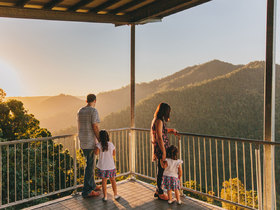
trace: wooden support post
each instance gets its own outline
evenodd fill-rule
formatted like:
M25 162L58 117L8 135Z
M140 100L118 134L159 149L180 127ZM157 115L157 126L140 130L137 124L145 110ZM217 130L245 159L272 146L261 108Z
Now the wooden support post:
M266 58L264 80L264 141L275 141L275 50L276 14L276 0L267 0L267 15L266 38ZM276 209L275 202L276 202L275 187L275 167L274 162L275 158L274 151L274 146L265 145L264 148L263 165L264 163L263 171L264 169L263 178L264 176L263 185L263 197L263 209L268 210Z
M135 24L131 25L131 70L130 90L131 114L131 118L130 127L132 128L130 131L130 171L133 175L135 172L135 167L136 161L135 163L135 158L136 152L135 154L136 149L135 140L135 130L132 129L135 128L135 25L133 25Z

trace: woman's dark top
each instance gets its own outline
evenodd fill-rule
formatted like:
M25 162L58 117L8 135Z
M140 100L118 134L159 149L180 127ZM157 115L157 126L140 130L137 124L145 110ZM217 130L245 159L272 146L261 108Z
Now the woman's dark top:
M156 127L156 120L154 120L153 123L151 131L152 131L152 142L154 146L153 156L153 160L160 159L162 158L162 154L163 154L157 141L160 138L157 138ZM162 137L164 144L165 149L167 149L169 146L169 142L168 138L166 125L164 121L162 119L163 124L162 133Z

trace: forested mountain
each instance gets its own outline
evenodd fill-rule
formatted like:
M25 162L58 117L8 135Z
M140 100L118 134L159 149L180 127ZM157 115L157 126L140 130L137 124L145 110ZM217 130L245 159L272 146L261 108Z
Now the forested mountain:
M171 119L167 127L176 127L178 130L186 132L226 136L262 139L263 115L263 92L264 62L253 62L246 65L242 66L231 72L217 77L213 79L205 80L201 82L189 85L179 89L163 91L156 93L137 104L136 109L136 127L149 128L155 109L160 102L167 102L172 106ZM105 128L114 128L129 127L130 113L129 108L117 113L113 113L109 115L102 121L101 126ZM277 138L279 135L279 121L280 117L279 102L279 91L276 91L277 98L276 103L276 126ZM280 83L280 78L278 73L276 83ZM279 71L279 65L276 70Z
M34 114L36 118L40 120L42 126L47 128L53 132L72 127L68 132L76 132L76 114L79 108L85 105L85 97L76 97L62 94L57 96L31 97L16 97L15 99L22 101L29 112ZM172 90L181 89L193 84L204 82L226 74L240 67L239 65L235 65L217 60L213 60L204 64L188 67L180 71L166 77L146 83L136 84L136 103L151 96L156 93L162 92L168 90ZM129 106L130 95L128 86L115 90L101 93L97 95L97 108L102 119L111 113L121 111Z
M197 83L217 77L228 73L240 67L240 65L235 65L217 60L213 60L204 64L188 67L180 71L166 77L146 83L136 84L136 103L150 96L155 93L163 91L168 90L183 88L191 84ZM113 112L116 112L126 108L130 105L130 90L129 85L120 89L115 90L101 93L97 95L98 102L97 107L101 116L104 117Z
M36 118L40 120L40 126L47 128L52 131L56 131L62 129L67 128L71 126L76 125L76 115L79 108L85 105L85 102L76 97L68 95L61 94L57 96L35 97L12 97L15 99L19 100L23 102L25 107L29 110L29 112L34 114Z

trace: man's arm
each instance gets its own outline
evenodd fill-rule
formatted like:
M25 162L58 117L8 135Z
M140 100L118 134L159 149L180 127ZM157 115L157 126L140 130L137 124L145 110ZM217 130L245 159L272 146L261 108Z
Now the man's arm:
M79 111L76 118L77 120L78 131L79 133L80 128L79 115Z
M99 141L100 141L99 138L99 128L98 123L94 123L92 124L93 130L95 135L98 140Z
M96 156L97 155L99 154L99 148L96 147L94 152Z

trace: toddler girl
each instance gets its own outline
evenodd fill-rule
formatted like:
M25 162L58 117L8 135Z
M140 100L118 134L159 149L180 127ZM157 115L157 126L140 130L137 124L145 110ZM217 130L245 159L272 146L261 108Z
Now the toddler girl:
M107 201L107 180L109 177L113 190L114 194L114 198L115 200L120 198L119 194L118 196L117 194L117 190L115 178L116 174L116 169L113 156L115 156L115 147L113 143L109 142L109 136L106 130L101 130L99 133L100 138L100 142L95 146L97 147L95 153L97 156L99 153L99 157L97 165L97 176L101 178L102 178L102 187L104 198L103 196L103 201Z
M161 164L163 169L164 167L163 179L162 183L166 190L167 190L168 196L168 203L171 204L175 201L172 198L172 191L174 191L176 196L177 204L181 204L179 189L180 189L180 178L182 175L182 170L181 163L183 163L183 161L177 159L178 149L173 145L172 145L166 149L166 157L165 161L161 160Z

